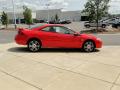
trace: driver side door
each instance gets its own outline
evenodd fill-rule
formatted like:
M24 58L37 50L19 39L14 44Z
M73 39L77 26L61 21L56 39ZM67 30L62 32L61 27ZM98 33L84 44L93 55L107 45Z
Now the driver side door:
M75 32L63 26L55 26L54 28L56 31L57 35L59 39L59 42L58 43L60 47L65 48L79 48L81 43L80 40L80 36L75 36L75 34L74 36Z

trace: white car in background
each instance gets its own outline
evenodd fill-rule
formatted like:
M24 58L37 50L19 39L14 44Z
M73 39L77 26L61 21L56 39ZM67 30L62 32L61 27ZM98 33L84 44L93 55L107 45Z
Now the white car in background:
M97 27L97 23L95 22L88 22L90 21L86 22L85 21L84 25L86 28L95 27ZM109 24L105 22L100 21L98 24L99 27L106 28L106 26L110 25Z

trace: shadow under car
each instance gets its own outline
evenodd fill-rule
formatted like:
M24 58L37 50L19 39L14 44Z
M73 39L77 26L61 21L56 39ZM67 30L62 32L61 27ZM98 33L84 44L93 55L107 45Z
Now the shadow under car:
M42 49L38 52L36 53L61 53L59 52L64 53L88 53L81 50L82 49L70 48L40 48ZM12 47L14 48L9 48L8 50L9 52L22 53L20 52L25 53L32 53L34 52L30 52L26 47ZM97 50L96 48L95 51L92 53L96 52L99 52L98 48Z

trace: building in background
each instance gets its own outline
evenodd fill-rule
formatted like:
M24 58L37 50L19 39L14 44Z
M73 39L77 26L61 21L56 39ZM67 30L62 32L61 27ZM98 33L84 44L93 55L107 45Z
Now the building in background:
M63 11L60 9L51 9L47 10L41 10L33 11L32 14L32 18L38 20L42 20L47 21L49 17L49 20L54 20L56 15L57 14L60 20L70 20L76 22L78 22L82 20L82 21L86 21L87 15L86 15L82 13L81 12L80 10L74 11ZM23 17L23 13L24 12L20 11L15 13L16 17L16 20L17 24L24 23L25 23L24 16ZM14 23L14 17L13 12L7 12L9 20L9 23Z
M81 11L63 11L62 13L61 11L60 19L62 20L66 20L77 21L81 21Z
M17 24L24 23L25 23L24 16L23 17L23 12L17 12L15 13L16 19ZM13 12L7 12L7 13L9 20L10 23L14 23L14 17ZM36 12L32 12L32 18L35 19L36 17Z
M41 20L48 20L48 13L49 15L49 19L52 20L54 19L56 14L57 14L60 20L67 20L76 21L80 21L81 19L81 11L61 11L61 9L50 9L49 11L47 10L40 10L36 11L36 19Z
M53 20L54 19L56 14L57 14L59 18L61 14L61 9L51 9L49 10L37 10L36 13L36 19L39 20L43 20L47 21L49 17L49 21L50 20ZM49 13L49 16L48 15Z

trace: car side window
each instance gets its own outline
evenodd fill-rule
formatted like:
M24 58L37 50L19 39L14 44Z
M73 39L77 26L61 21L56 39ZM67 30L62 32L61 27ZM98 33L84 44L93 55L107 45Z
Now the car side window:
M51 26L49 27L43 28L42 31L49 32L56 32L55 28Z
M74 34L75 32L65 27L59 26L61 27L57 26L52 26L44 28L41 30L47 32L52 32L64 34Z
M55 29L57 33L68 34L74 34L75 32L65 27L61 27L63 26L59 27L54 27L54 29Z
M68 31L61 27L54 27L57 33L61 33L66 34L70 32L66 32Z
M44 31L49 32L50 28L51 27L45 27L47 28L43 28L42 31Z

